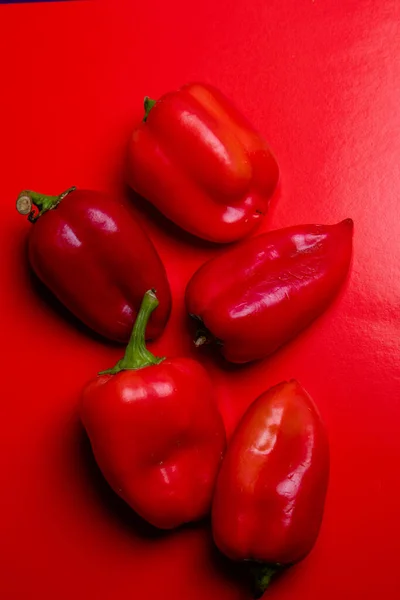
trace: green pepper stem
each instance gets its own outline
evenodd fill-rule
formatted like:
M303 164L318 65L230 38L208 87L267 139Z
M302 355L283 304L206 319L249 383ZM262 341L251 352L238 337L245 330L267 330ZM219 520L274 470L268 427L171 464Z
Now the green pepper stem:
M264 593L267 589L273 577L279 569L279 565L268 565L260 564L252 568L253 583L254 591L254 598L261 598Z
M166 357L156 357L147 349L145 339L145 332L150 317L152 313L158 306L159 302L156 296L155 290L148 290L144 296L132 330L131 336L123 358L119 360L115 366L99 373L99 375L112 374L116 374L123 370L136 370L161 363Z
M144 123L146 121L151 110L156 103L156 99L155 101L147 96L144 99L144 106L145 114L143 119Z
M60 202L70 193L76 189L74 186L57 196L53 196L41 194L30 190L24 190L19 195L16 202L16 207L18 212L23 215L28 215L28 220L33 223L44 213L57 207ZM33 210L33 207L36 207L37 211Z

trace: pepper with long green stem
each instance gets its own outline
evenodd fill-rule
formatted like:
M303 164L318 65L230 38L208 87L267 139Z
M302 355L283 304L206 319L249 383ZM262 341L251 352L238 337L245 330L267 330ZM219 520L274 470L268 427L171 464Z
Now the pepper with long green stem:
M225 448L225 430L214 396L211 382L204 368L197 362L187 358L172 358L156 357L146 348L144 334L148 319L159 304L155 292L149 289L145 295L124 356L115 366L102 372L84 388L80 406L81 419L90 440L95 458L104 476L110 485L136 512L153 525L162 529L169 529L203 518L210 510L214 486Z

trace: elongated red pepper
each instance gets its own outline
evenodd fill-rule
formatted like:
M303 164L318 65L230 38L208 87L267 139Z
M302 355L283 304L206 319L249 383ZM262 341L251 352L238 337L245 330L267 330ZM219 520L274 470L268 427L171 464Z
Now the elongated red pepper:
M231 362L242 363L266 357L301 331L323 312L338 290L348 272L352 251L352 239L353 223L351 219L347 219L334 226L312 225L302 225L269 232L248 240L209 261L196 272L187 286L186 295L187 310L201 325L202 330L196 342L198 346L211 339L216 339L221 346L223 355Z
M96 461L111 487L141 516L156 527L168 529L202 518L210 509L215 481L225 447L225 429L216 404L210 379L202 366L195 361L185 358L168 359L154 356L145 348L144 333L148 318L158 304L155 294L149 290L145 295L124 358L113 368L102 373L87 385L83 393L81 404L81 419L90 439Z
M166 94L156 101L145 98L145 119L134 131L130 142L128 161L128 182L133 189L152 203L166 216L187 231L201 238L215 242L224 243L240 239L254 229L267 211L270 198L278 182L279 172L275 158L264 140L221 92L209 85L193 83Z
M149 288L155 288L162 303L160 311L151 318L146 334L148 339L153 339L163 331L171 311L171 295L165 269L157 252L151 241L123 204L106 194L95 191L71 189L59 196L47 196L28 191L21 192L17 201L17 208L20 213L29 215L28 219L34 223L29 235L29 261L37 276L70 311L93 330L109 339L122 342L128 341L137 312L144 294Z
M322 520L329 475L329 450L327 436L316 406L308 394L296 380L281 383L261 395L249 408L240 422L229 444L217 481L212 510L212 523L214 540L221 551L235 561L249 560L259 563L255 571L257 578L257 592L263 593L273 574L281 567L288 566L304 558L315 544Z

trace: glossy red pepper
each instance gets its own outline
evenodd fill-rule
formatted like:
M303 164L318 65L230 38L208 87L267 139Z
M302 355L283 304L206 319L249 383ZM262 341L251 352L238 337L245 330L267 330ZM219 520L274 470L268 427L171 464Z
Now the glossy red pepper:
M164 529L169 529L201 518L210 511L214 485L225 447L225 430L214 396L211 382L204 368L197 362L187 358L163 358L152 355L145 347L144 332L149 316L159 303L153 292L149 290L145 295L124 358L113 368L101 374L87 385L83 393L81 404L81 418L90 440L97 463L112 488L140 515L154 526Z
M322 520L329 475L329 448L326 432L315 404L307 393L296 380L281 383L262 394L249 408L240 422L229 444L217 481L212 510L212 524L214 540L221 551L235 561L250 560L260 564L256 570L258 592L264 592L274 572L281 567L288 566L304 558L315 544Z
M193 83L166 94L156 101L145 98L145 118L134 131L130 142L128 160L128 182L133 189L152 203L167 217L187 231L201 238L220 243L232 242L245 236L257 226L268 209L269 201L278 182L279 174L277 163L267 144L241 114L221 92L209 85Z
M102 192L72 189L59 196L47 196L28 191L21 192L17 201L17 210L22 214L29 214L28 219L35 224L29 234L29 261L35 273L62 303L77 317L96 332L112 340L127 342L144 293L150 288L155 288L162 304L159 312L152 317L146 333L148 339L156 338L163 331L171 311L171 295L165 269L157 252L151 241L123 204Z
M353 223L351 219L347 219L333 226L315 225L302 225L269 232L248 240L204 264L194 275L187 286L186 295L187 310L201 325L201 330L195 344L200 345L214 338L221 346L223 355L231 362L242 363L266 357L301 331L323 312L338 290L348 272L352 251L352 239Z

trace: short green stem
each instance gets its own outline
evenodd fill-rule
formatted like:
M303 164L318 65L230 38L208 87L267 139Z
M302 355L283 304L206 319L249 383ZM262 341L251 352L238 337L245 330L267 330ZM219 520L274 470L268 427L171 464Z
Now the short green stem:
M41 194L30 190L26 190L20 193L16 202L16 207L18 212L23 215L28 215L28 220L33 223L44 213L57 207L60 202L71 192L75 191L76 187L72 187L67 190L58 196L53 196ZM36 210L33 209L34 206Z
M134 324L130 339L123 358L119 360L115 366L99 373L99 375L110 374L114 375L123 370L136 370L161 363L166 357L157 357L150 352L146 347L145 336L146 328L150 317L152 313L159 305L155 290L148 290L144 295L141 306Z
M144 99L144 106L145 114L143 119L144 123L146 121L151 110L156 103L156 99L155 101L147 96Z
M280 568L279 565L267 565L259 564L252 567L252 580L254 591L254 598L261 598L262 596L269 586L271 580Z

